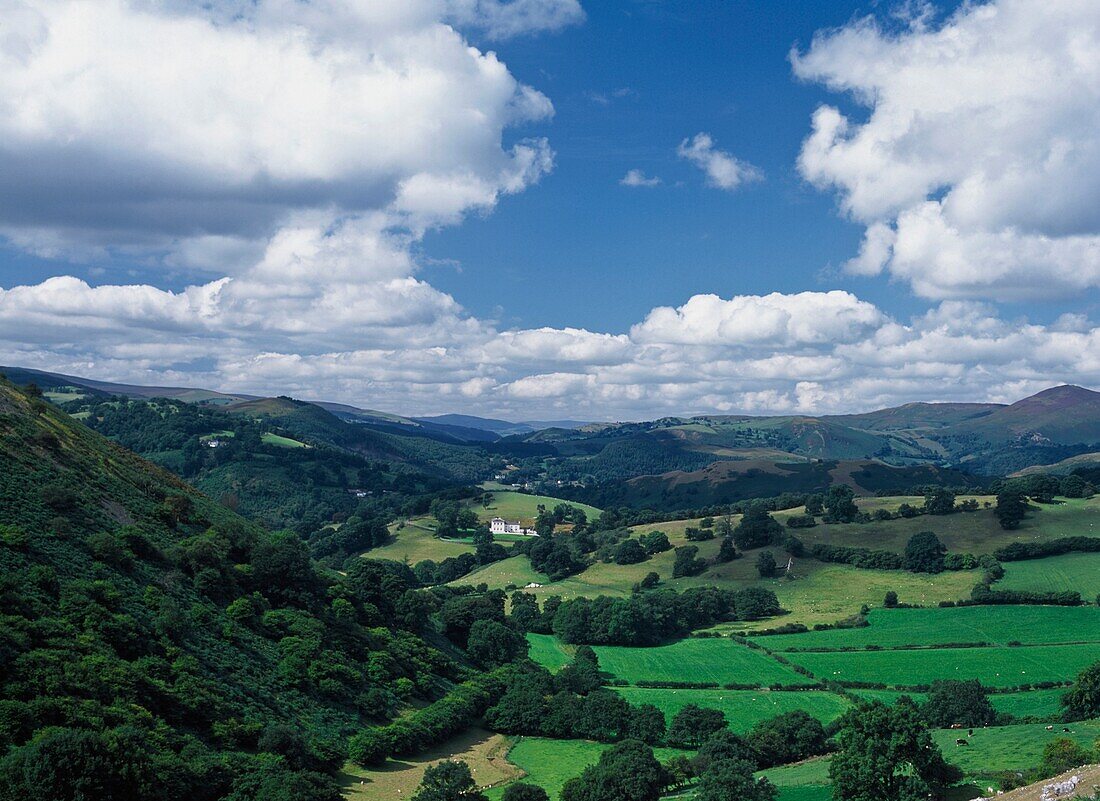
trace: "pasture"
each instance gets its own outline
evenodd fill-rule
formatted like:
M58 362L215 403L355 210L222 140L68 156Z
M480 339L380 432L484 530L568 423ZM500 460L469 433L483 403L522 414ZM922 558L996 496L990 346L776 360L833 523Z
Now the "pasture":
M310 447L306 444L294 439L270 432L266 432L261 435L261 440L264 444L293 449Z
M960 735L959 730L936 730L932 736L948 761L958 765L969 776L983 776L997 771L1026 769L1040 764L1043 750L1047 743L1058 738L1068 738L1089 749L1100 734L1100 721L1077 722L1063 725L1071 731L1062 733L1063 724L1055 726L1053 731L1047 731L1044 724L1025 724L975 729L973 736L968 737L969 746L957 747L954 742Z
M553 635L528 633L526 636L530 647L529 656L532 660L545 667L552 672L556 672L572 660L573 647L565 645Z
M868 617L869 625L861 628L812 631L799 634L762 636L755 641L765 648L776 651L853 648L939 645L949 643L985 643L1002 645L1012 641L1028 644L1048 644L1090 641L1100 643L1100 607L1020 606L969 606L950 608L893 609L873 609Z
M1032 717L1053 719L1061 714L1060 700L1067 688L1056 688L1012 693L999 693L989 695L990 702L998 712L1012 715L1018 718ZM909 695L916 703L923 703L927 698L927 694L885 690L865 690L861 689L852 691L855 696L868 700L878 700L890 705L903 695Z
M821 679L843 682L870 682L899 687L928 684L937 679L977 679L990 687L1012 687L1040 682L1059 682L1072 679L1083 669L1096 661L1100 651L1095 644L1014 647L994 647L877 651L792 653L785 655L791 662L802 666Z
M393 541L386 545L366 552L363 556L370 559L386 559L411 564L427 559L438 561L473 551L473 546L468 542L440 539L435 536L435 520L430 518L419 518L407 522L400 529L397 524L391 524L389 528Z
M584 768L597 762L601 753L612 746L585 740L559 740L537 737L520 737L507 753L508 761L521 770L527 780L544 788L552 800L557 799L563 785L571 778L580 774ZM681 750L668 748L654 748L655 756L664 762L675 756L690 753ZM498 801L504 790L504 786L498 786L487 792L491 801Z
M497 516L512 520L518 519L532 525L538 513L538 506L542 505L551 511L557 505L565 503L583 510L590 521L600 516L601 510L583 503L568 501L548 496L530 494L507 490L491 490L492 499L488 507L476 502L470 507L477 513L480 520L486 522Z
M613 646L594 646L601 670L632 684L642 681L714 682L720 684L734 683L767 686L774 684L805 684L810 680L761 652L736 643L727 638L688 638L669 645L645 648Z
M796 710L803 710L824 723L829 723L852 706L844 697L824 691L757 691L710 689L699 690L683 689L656 689L632 687L614 688L631 704L651 704L662 710L669 721L680 709L689 704L720 710L724 714L731 729L738 733L745 733L760 721Z
M1046 592L1078 591L1085 601L1094 601L1100 594L1100 553L1071 553L1038 559L1004 563L1005 576L995 585L995 589L1005 589Z
M831 789L828 772L830 761L828 757L821 757L792 765L779 767L757 772L756 777L765 777L779 789L778 801L831 801Z

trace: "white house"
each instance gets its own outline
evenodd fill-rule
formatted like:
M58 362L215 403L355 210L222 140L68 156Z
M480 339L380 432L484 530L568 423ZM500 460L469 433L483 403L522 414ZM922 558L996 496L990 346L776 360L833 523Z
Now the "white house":
M534 528L525 528L520 521L508 521L499 517L494 517L490 522L490 531L494 534L512 534L526 536L539 536Z

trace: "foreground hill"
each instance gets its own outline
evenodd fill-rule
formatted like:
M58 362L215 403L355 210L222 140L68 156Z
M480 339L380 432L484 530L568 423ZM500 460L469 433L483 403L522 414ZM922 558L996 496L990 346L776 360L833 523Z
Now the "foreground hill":
M271 535L205 497L177 478L77 423L47 403L0 382L0 690L0 799L35 798L335 801L340 796L330 776L343 762L344 739L370 720L387 720L402 699L431 698L462 673L455 661L397 625L376 577L357 582L355 574L339 584L313 567L304 543L295 535Z

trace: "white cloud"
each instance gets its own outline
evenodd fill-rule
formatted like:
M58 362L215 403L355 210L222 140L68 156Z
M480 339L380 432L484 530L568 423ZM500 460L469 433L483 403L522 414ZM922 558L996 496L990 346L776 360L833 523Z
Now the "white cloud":
M846 93L870 110L865 120L856 120L827 105L817 110L799 159L801 173L819 188L837 190L843 211L869 228L861 253L846 265L851 272L868 276L883 270L910 283L918 293L929 298L978 297L1005 299L1075 292L1100 285L1100 7L1086 0L998 0L965 4L937 28L926 14L917 14L901 32L890 31L868 18L817 36L807 52L791 54L796 75Z
M679 156L688 160L705 172L707 185L731 192L745 183L762 179L762 173L752 165L737 159L730 154L717 148L712 137L706 133L700 133L691 139L684 139L676 150Z
M661 183L660 177L649 177L640 169L635 168L629 170L619 181L620 185L631 187L655 187Z

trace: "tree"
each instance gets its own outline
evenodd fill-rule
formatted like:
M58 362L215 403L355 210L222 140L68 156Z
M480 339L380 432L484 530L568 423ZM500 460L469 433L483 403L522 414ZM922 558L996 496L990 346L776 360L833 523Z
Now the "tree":
M1075 474L1071 474L1061 479L1059 491L1062 496L1068 498L1087 498L1092 496L1095 490L1091 484L1087 482L1080 476Z
M726 536L721 540L719 551L715 560L719 563L727 563L738 558L739 554L736 549L734 541L732 536Z
M1064 719L1069 721L1090 719L1100 717L1100 662L1096 662L1078 675L1072 688L1064 694L1061 701Z
M753 775L754 765L742 760L721 760L714 763L702 774L695 797L696 801L775 801L778 797L778 790L765 778L755 779Z
M426 771L419 787L412 797L412 801L487 801L486 796L479 791L473 780L469 767L465 762L448 760L429 767Z
M713 528L687 527L685 530L685 538L689 541L697 542L698 541L707 541L715 538L716 534Z
M762 504L751 504L746 509L739 524L733 533L734 543L743 550L748 550L779 543L785 537L783 527L773 519L767 509Z
M535 631L538 627L540 616L537 600L532 594L517 590L510 596L511 608L510 621L517 630L525 632Z
M636 564L644 561L647 557L646 551L639 541L631 538L625 540L618 545L615 551L614 558L615 563L621 565L627 565Z
M805 502L805 511L807 515L814 516L821 516L824 512L823 497L820 493L814 493L807 496Z
M493 620L477 620L471 626L467 642L467 651L472 660L483 668L490 669L506 664L527 655L529 644L524 635L511 627Z
M679 710L673 718L668 730L667 740L670 746L686 748L697 748L715 733L728 727L724 714L718 710L700 707L694 704L688 704Z
M760 553L756 561L756 566L758 573L761 578L768 578L773 576L777 569L776 561L771 551L764 550Z
M926 531L917 533L911 536L906 544L903 563L906 570L912 572L936 574L944 571L944 558L946 554L946 548L933 532Z
M803 710L797 710L756 723L746 738L754 753L757 765L762 768L798 761L825 753L828 749L826 732L820 722Z
M1039 773L1044 777L1051 777L1093 761L1092 754L1087 750L1072 740L1063 737L1048 742L1044 748L1042 760L1039 767Z
M543 788L530 784L521 782L509 785L504 791L501 797L501 801L548 801L548 794Z
M753 748L744 738L728 729L721 729L710 736L701 747L692 761L692 771L694 775L701 775L715 762L726 760L736 760L750 762L755 762L756 756Z
M961 779L961 772L945 761L917 707L908 697L902 697L892 708L876 701L849 711L838 721L839 729L836 739L839 749L832 759L829 771L833 786L833 798L837 801L923 801L942 798L947 787Z
M640 704L631 711L629 719L627 737L653 745L658 745L664 740L666 732L666 721L664 713L658 708L651 704Z
M932 684L928 699L923 708L924 715L929 724L936 727L945 728L955 725L970 727L991 725L996 722L997 714L987 695L987 691L978 680L940 680Z
M929 490L925 495L924 507L927 514L934 515L944 515L949 514L955 511L955 494L946 488L942 487L936 487Z
M374 766L384 763L392 751L392 742L387 732L380 728L368 728L359 732L351 738L348 744L348 756L354 762L362 766Z
M1023 491L1013 488L1002 491L997 496L994 512L1001 527L1007 530L1017 529L1023 520L1028 507Z
M569 780L564 786L560 794L560 801L657 801L666 779L665 772L654 756L651 748L640 741L629 739L617 744L602 753L596 765L589 766L579 776Z
M858 508L854 501L854 490L846 484L837 484L829 487L823 502L825 517L830 522L852 522L858 513Z
M705 560L697 558L698 546L682 546L675 549L675 558L673 568L673 578L677 578L697 575L706 569L707 565Z
M671 550L672 546L666 534L661 531L653 531L640 535L639 540L645 550L646 554L651 555Z
M883 606L886 608L897 608L899 601L898 596L896 592L891 590L886 592L884 599Z

